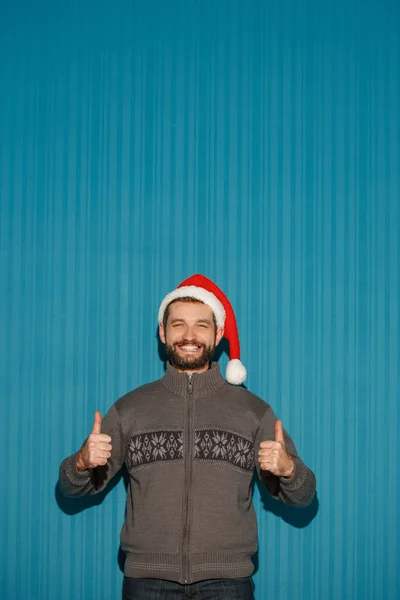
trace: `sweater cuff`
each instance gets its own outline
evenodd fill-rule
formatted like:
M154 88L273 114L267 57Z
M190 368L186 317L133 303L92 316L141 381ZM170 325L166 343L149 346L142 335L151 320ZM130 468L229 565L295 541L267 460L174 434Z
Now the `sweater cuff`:
M78 486L90 481L91 477L91 470L88 470L81 472L77 470L77 459L78 451L72 455L64 460L63 465L62 464L65 477L71 485L76 485Z
M294 491L302 487L305 482L307 478L308 469L301 460L297 457L291 456L295 464L295 471L292 477L288 478L280 477L280 485L283 490Z

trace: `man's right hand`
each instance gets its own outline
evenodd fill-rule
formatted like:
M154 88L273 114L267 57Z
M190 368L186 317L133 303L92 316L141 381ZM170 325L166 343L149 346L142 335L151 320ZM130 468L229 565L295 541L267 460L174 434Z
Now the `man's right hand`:
M111 455L111 437L101 433L101 428L102 418L100 412L96 410L94 418L94 422L92 431L85 443L77 455L77 470L82 472L90 468L94 468L106 464Z

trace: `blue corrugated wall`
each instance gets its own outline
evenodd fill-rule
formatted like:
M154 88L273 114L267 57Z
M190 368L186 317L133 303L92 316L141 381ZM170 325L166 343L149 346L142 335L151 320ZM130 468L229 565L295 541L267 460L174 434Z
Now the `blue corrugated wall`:
M1 368L0 483L0 597L6 600L107 600L120 597L119 532L124 516L125 489L121 480L100 503L66 502L55 492L59 462L79 445L90 430L95 409L105 412L118 396L164 373L157 350L156 317L159 301L186 276L199 271L214 279L228 294L236 310L249 389L270 402L318 479L318 500L307 510L290 510L256 494L260 548L255 582L257 600L394 599L400 597L399 562L399 430L400 16L398 1L238 0L79 2L78 1L0 2Z

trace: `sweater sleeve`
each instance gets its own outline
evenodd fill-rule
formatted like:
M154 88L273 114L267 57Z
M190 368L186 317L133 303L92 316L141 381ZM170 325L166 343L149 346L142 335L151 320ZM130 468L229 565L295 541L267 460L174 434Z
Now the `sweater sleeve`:
M288 478L277 476L268 471L263 471L260 467L258 460L258 455L261 441L275 440L275 424L277 419L271 407L269 405L261 421L256 435L255 446L255 458L256 468L260 479L274 498L279 499L287 504L302 506L310 504L314 497L316 488L316 481L314 473L306 466L298 455L294 444L291 438L287 432L283 430L286 448L287 452L292 458L295 464L295 471L292 477Z
M114 404L105 416L102 422L101 432L110 436L112 448L111 456L108 460L106 465L97 467L83 472L77 470L76 463L78 451L63 460L60 466L59 475L59 485L60 489L65 496L73 497L91 495L101 492L121 467L123 463L125 454L124 442L120 419Z

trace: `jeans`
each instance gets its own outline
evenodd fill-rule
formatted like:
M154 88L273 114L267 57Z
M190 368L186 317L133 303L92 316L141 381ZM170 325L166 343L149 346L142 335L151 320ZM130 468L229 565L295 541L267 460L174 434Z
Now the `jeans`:
M184 585L171 581L155 579L137 578L124 577L123 590L123 600L232 600L254 600L252 579L248 577L236 579L210 579L201 581L191 584Z

